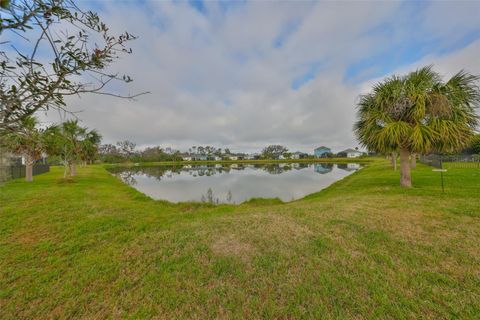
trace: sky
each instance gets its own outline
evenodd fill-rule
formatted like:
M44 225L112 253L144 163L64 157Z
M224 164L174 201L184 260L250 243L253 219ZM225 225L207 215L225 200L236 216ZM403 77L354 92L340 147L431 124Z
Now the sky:
M335 2L283 1L113 1L79 1L80 8L97 11L113 33L128 31L139 38L131 44L133 54L122 58L113 66L116 71L131 75L134 81L125 87L110 88L125 93L151 92L133 101L89 94L68 100L69 110L76 111L83 125L100 130L106 144L126 139L136 142L139 147L157 145L185 150L194 145L212 145L240 152L255 152L270 144L281 144L293 151L313 152L313 148L323 145L331 147L335 151L359 146L352 131L359 95L367 93L374 83L393 73L402 74L430 64L446 78L462 69L480 75L480 1L395 2L391 1L341 1ZM47 121L56 121L55 114L49 113Z

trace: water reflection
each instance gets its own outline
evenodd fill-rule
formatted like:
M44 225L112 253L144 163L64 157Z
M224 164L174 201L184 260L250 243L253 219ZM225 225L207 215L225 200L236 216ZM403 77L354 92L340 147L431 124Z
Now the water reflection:
M284 201L301 198L311 193L319 191L334 182L348 175L361 167L357 164L307 163L277 163L275 164L232 164L228 165L216 164L161 166L122 168L111 169L121 180L155 199L161 199L173 202L198 201L215 204L222 203L240 203L253 198L279 198Z
M325 174L331 172L333 169L333 164L325 163L321 163L323 164L316 163L318 164L314 164L314 171L321 174Z
M355 171L359 169L360 169L360 165L356 163L350 163L346 164L338 164L338 168L343 170L350 171Z

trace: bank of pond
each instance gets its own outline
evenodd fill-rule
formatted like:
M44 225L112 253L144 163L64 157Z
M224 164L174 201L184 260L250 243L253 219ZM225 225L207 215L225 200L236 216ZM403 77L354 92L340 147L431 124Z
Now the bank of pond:
M110 167L109 171L114 174L124 182L154 199L165 200L176 203L194 201L199 202L238 204L254 198L276 198L285 202L300 199L311 193L318 192L362 167L357 163L303 163L273 163L251 164L240 163L226 164L186 164L174 165Z

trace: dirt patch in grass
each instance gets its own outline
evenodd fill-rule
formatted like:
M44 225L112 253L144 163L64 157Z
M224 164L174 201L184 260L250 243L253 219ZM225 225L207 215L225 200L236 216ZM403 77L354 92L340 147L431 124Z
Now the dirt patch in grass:
M313 234L309 228L305 225L300 224L293 218L287 215L279 213L267 213L252 214L252 218L254 220L259 221L258 228L261 228L263 230L260 230L264 237L275 237L279 239L283 239L293 241L299 240Z
M210 247L212 251L215 255L233 257L239 258L244 261L249 261L255 251L253 247L248 243L240 240L233 235L229 235L218 238L212 243Z
M68 178L61 178L57 180L57 183L60 184L69 184L76 183L76 180L75 179L71 177L66 177Z

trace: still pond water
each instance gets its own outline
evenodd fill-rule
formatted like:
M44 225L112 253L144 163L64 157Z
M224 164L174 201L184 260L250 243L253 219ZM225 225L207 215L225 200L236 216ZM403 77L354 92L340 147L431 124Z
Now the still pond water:
M241 203L253 198L278 198L284 201L292 201L318 191L359 169L360 164L300 163L288 163L283 164L270 164L190 165L118 168L112 169L112 173L116 174L121 180L154 199L165 200L176 203L190 201L220 203Z

